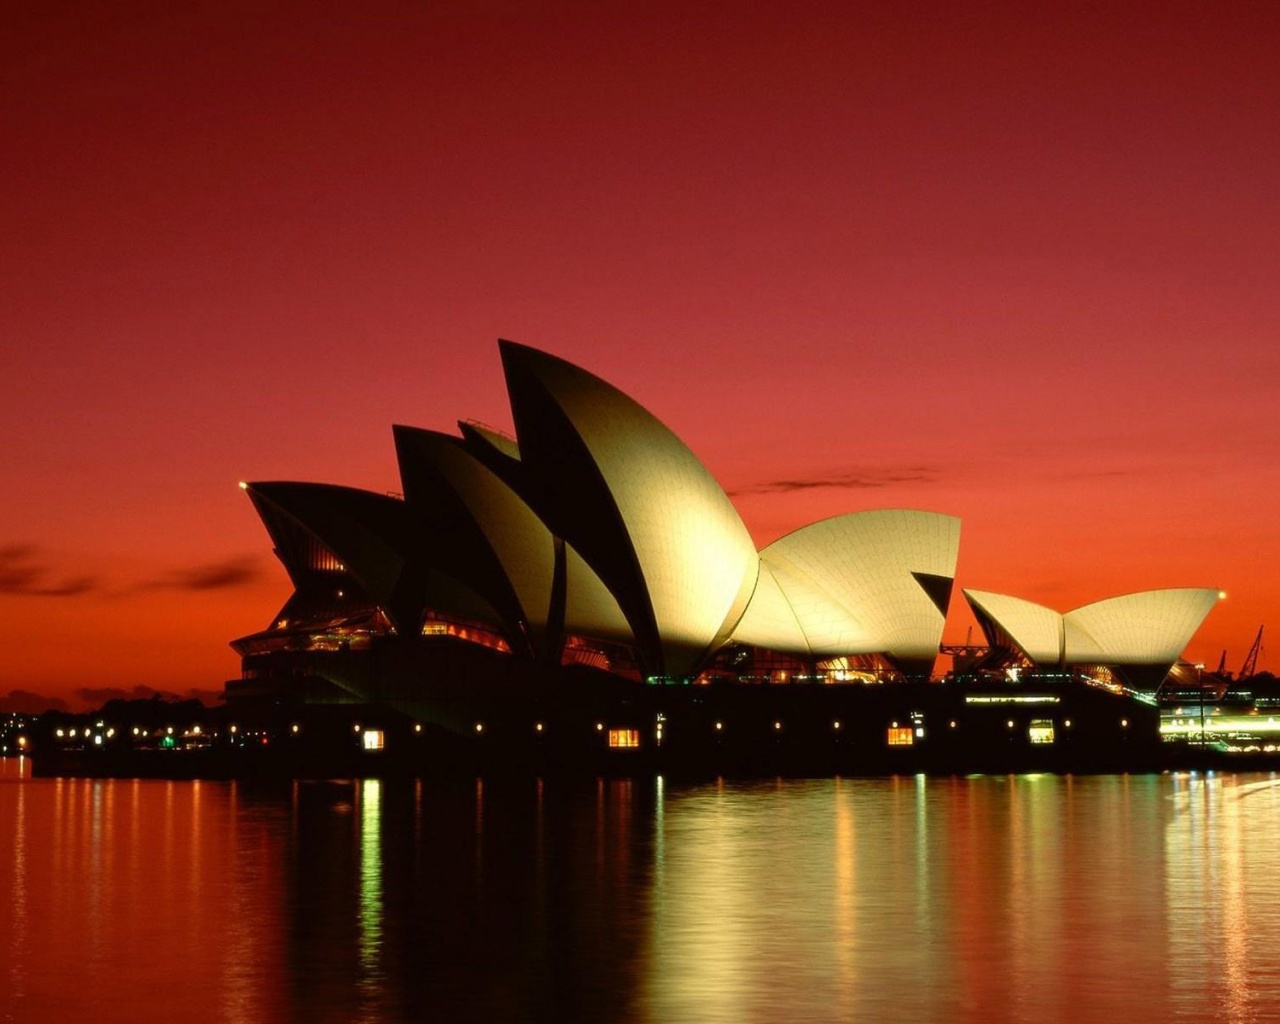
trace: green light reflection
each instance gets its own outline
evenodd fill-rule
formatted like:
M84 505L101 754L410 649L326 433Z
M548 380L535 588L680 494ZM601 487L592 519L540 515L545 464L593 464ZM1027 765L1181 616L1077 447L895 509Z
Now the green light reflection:
M380 835L381 815L381 782L377 779L364 779L360 789L360 880L359 903L359 954L362 972L367 982L379 972L382 948L383 912L383 883Z

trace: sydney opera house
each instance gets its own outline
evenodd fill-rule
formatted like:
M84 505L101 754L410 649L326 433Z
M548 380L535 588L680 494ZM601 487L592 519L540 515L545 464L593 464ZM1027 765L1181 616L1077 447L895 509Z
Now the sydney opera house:
M228 702L269 701L379 709L434 735L528 746L556 732L617 749L708 742L831 743L916 746L940 732L1058 742L1097 719L1128 732L1220 595L1216 588L1165 590L1116 597L1063 613L1015 597L965 589L986 643L958 648L941 647L961 538L958 518L934 512L895 509L852 512L805 526L757 550L733 503L688 447L639 403L585 370L534 348L500 342L516 437L464 420L455 435L403 426L392 428L403 493L385 494L320 483L243 483L293 584L293 593L264 630L235 641L244 677L228 684ZM942 650L954 657L955 671L944 681L929 681Z

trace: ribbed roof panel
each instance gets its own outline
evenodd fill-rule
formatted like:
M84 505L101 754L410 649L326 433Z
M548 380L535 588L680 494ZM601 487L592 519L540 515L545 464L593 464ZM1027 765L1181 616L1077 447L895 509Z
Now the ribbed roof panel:
M735 508L708 471L679 438L633 399L583 369L533 349L504 341L502 351L517 428L522 465L535 480L536 503L554 530L570 542L608 585L647 652L650 668L676 675L693 672L743 607L755 580L758 562L754 546Z
M937 654L945 618L918 575L948 581L954 577L961 523L956 517L930 512L894 509L860 512L837 516L802 528L767 546L761 553L762 562L772 571L794 612L812 653L821 657L860 653L883 653L899 659L933 659Z

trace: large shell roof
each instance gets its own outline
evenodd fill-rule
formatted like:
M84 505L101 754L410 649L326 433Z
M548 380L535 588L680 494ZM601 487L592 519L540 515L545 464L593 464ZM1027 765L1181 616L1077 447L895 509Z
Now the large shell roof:
M611 385L570 363L525 346L503 341L501 349L518 436L520 460L531 502L553 530L570 542L601 578L607 580L635 635L647 652L651 672L689 674L737 623L756 584L759 556L736 510L714 478L681 440L643 407Z

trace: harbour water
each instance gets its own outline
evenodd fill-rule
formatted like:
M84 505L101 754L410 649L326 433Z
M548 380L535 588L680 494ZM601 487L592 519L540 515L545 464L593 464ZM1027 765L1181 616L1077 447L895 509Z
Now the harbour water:
M782 780L683 784L661 778L299 781L257 786L244 782L33 779L26 761L0 759L0 1006L4 1021L346 1022L575 1020L637 1022L913 1021L962 1022L1263 1021L1280 1019L1280 776L1216 774Z

